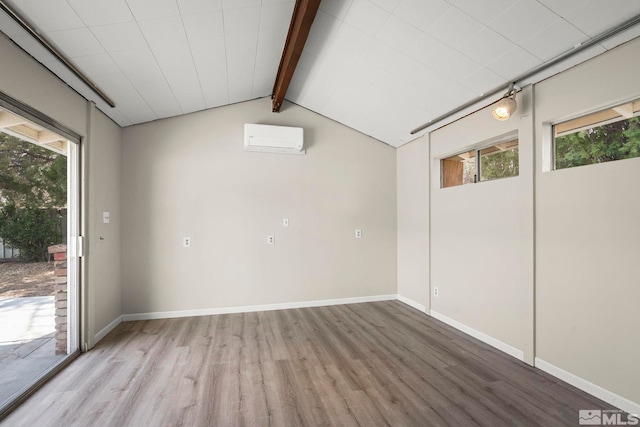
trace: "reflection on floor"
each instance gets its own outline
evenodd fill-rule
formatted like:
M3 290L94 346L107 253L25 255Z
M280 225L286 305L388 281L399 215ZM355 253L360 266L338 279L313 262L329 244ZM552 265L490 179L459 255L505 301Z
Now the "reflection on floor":
M6 298L0 299L0 406L4 405L11 397L33 382L44 372L64 359L67 355L55 355L55 307L54 296L40 297Z

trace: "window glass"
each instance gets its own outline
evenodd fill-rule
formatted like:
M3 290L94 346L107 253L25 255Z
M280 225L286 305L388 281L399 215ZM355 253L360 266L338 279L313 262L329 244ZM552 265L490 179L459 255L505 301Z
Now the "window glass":
M554 137L554 147L555 169L561 169L632 158L640 156L640 104L640 100L622 105L558 124L553 127Z
M442 174L442 188L467 184L476 182L477 177L476 166L476 150L466 152L441 160Z
M486 148L467 151L441 160L441 187L443 188L509 177L518 176L519 172L519 162L518 139L515 139L493 145Z
M487 181L502 178L517 176L519 175L519 163L518 140L513 140L484 149L480 151L480 161L481 181Z

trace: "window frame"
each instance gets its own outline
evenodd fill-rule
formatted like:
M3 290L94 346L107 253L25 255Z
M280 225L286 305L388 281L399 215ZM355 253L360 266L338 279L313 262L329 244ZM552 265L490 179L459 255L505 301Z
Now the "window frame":
M542 123L543 128L542 141L542 172L570 169L585 166L591 166L603 163L609 163L621 160L627 160L633 158L640 158L640 156L581 165L559 168L557 167L556 138L556 127L568 123L581 120L593 115L602 114L610 110L622 107L628 104L635 104L632 109L632 113L630 117L625 117L621 114L616 118L610 118L598 121L590 125L583 125L575 128L573 132L564 131L561 136L568 135L579 132L586 129L594 128L640 116L640 96L636 95L625 100L607 104L559 119Z
M472 152L475 152L475 177L473 182L467 184L475 184L479 183L499 180L507 178L513 178L519 176L519 174L513 176L497 178L486 180L481 180L482 172L482 164L481 153L482 151L495 146L513 141L517 141L516 147L518 148L518 166L520 161L519 149L520 141L517 129L516 130L466 147L465 149L456 150L455 152L440 156L436 159L438 164L440 177L440 189L465 186L466 184L444 186L444 172L443 161L447 160L453 157Z

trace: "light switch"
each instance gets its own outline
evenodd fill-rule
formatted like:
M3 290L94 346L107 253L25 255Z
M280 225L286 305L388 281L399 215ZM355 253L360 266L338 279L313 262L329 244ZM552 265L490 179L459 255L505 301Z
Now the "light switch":
M288 218L283 218L282 221L282 225L283 227L287 227L289 226L289 222Z
M110 213L108 212L103 212L103 223L107 224L110 223Z

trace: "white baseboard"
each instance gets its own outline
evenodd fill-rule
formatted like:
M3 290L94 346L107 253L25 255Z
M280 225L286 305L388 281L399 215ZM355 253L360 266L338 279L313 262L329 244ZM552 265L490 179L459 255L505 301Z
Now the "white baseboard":
M410 306L415 309L424 313L427 313L426 306L420 304L413 300L398 294L397 299L405 304Z
M537 357L535 359L535 366L540 369L608 403L631 414L640 415L640 405L586 380L547 362ZM601 409L599 408L582 408L585 409Z
M446 316L432 310L428 313L433 317L461 331L502 351L519 360L524 361L524 352L512 346L494 338L470 327Z
M97 343L101 340L110 332L116 327L123 321L123 315L120 315L101 330L94 336L95 343Z
M223 314L253 312L313 307L348 304L394 300L398 300L398 294L384 295L324 300L307 301L248 306L228 307L190 310L155 312L127 314L122 315L122 321L147 320L186 317L202 316Z

